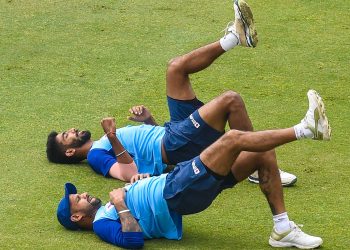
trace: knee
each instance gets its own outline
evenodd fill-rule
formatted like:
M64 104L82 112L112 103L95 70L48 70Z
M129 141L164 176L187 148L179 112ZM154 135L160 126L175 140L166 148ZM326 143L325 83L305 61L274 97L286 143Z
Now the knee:
M231 148L236 151L242 151L242 149L244 146L244 142L242 137L245 132L233 129L232 129L225 133L224 137L223 135L223 140L224 144L225 144Z
M230 90L228 91L227 91L220 96L223 104L231 109L235 109L235 110L239 109L244 108L244 102L241 96L237 92Z
M182 67L182 62L181 57L174 57L176 58L172 58L168 63L167 67L167 71L168 73L179 71Z

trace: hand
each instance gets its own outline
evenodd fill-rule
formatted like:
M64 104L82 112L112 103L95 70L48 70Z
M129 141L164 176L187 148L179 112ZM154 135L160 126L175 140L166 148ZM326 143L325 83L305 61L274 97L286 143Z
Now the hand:
M116 206L121 205L125 205L125 200L124 202L125 196L125 189L123 188L117 188L119 189L114 189L109 193L110 201L110 202Z
M115 119L112 117L106 117L108 118L103 118L101 121L101 125L104 131L107 135L111 133L115 134L116 130L116 126Z
M130 180L130 183L134 183L139 180L146 179L144 178L149 178L150 176L150 174L146 173L144 174L137 174L132 176Z
M141 105L137 106L133 106L133 107L129 109L129 111L132 115L133 116L128 116L128 119L132 121L139 122L144 122L149 120L153 117L152 116L150 112L145 106Z

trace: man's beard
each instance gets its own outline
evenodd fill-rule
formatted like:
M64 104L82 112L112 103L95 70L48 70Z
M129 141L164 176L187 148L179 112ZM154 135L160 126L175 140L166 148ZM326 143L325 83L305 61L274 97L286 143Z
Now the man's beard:
M95 200L90 202L91 208L89 208L89 211L87 211L88 216L89 215L93 215L101 206L102 205L102 201L98 198L96 197L91 198Z
M99 198L95 197L94 196L95 200L94 201L90 203L94 208L100 208L102 204L102 202Z
M80 131L83 133L82 136L81 136L74 142L70 145L70 147L77 148L81 147L82 146L87 142L90 140L91 136L91 132L87 130L88 131Z

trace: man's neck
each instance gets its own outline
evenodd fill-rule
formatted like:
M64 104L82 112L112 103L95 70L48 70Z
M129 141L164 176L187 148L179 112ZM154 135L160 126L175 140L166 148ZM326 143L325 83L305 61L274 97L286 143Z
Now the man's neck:
M84 220L79 221L78 224L81 229L88 230L93 230L93 222L96 216L97 212L101 207L98 207L100 208L96 209L92 215L84 218Z
M77 149L77 155L78 155L85 158L86 160L89 151L90 151L91 148L94 141L90 139L91 140L87 141L84 145Z

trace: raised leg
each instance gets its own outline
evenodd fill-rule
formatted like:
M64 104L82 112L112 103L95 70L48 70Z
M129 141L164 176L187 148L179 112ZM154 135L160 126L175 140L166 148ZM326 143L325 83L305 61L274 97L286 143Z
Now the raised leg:
M235 130L231 130L226 133L219 139L200 154L200 157L204 164L210 168L214 172L225 177L228 174L241 151L258 152L263 152L271 150L280 145L291 142L296 140L295 132L293 128L288 128L286 129L270 130L255 132L246 132Z
M195 98L195 93L191 85L189 75L200 71L206 68L212 64L217 58L225 52L222 48L219 42L215 42L208 45L204 46L184 55L175 58L169 61L166 76L166 94L170 97L179 100L191 100Z
M219 131L224 131L226 123L227 121L231 129L235 129L243 131L252 131L253 129L252 123L249 117L243 100L239 94L233 91L227 91L203 106L199 109L199 113L203 120L209 125Z

